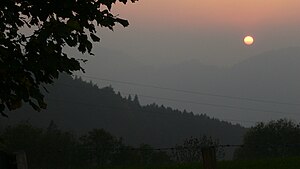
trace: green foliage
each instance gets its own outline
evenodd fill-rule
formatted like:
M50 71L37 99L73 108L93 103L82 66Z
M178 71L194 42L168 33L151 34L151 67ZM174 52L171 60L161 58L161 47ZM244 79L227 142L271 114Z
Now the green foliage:
M61 169L65 168L86 169L94 168L109 169L117 169L121 168L126 169L178 169L189 169L202 168L202 164L198 162L178 163L173 163L169 161L169 158L166 153L162 152L156 151L150 146L145 144L140 145L139 149L134 149L121 143L119 138L113 136L107 132L101 129L94 129L80 138L86 140L88 138L93 141L85 141L83 142L76 139L72 133L64 132L58 129L54 122L51 122L47 129L43 129L35 127L27 123L22 123L16 126L6 127L0 136L2 138L5 145L5 151L12 152L22 150L26 152L29 164L29 168L36 169L40 168L47 169ZM225 169L279 169L283 169L287 168L292 169L299 169L299 157L294 157L292 158L274 158L255 160L246 160L224 161L218 162L218 168ZM111 158L107 160L107 164L98 166L92 165L91 162L96 159L85 154L94 151L87 149L85 147L101 147L105 144L109 146L116 142L118 142L119 149L108 148L114 152ZM210 140L207 138L203 140ZM189 141L190 143L195 141Z
M100 38L96 34L96 27L99 26L108 28L112 30L117 22L125 27L129 25L128 21L114 16L110 11L111 7L117 0L21 0L2 0L0 6L0 104L0 113L5 116L4 109L14 110L21 107L23 102L28 103L37 111L47 107L40 89L45 84L50 84L63 72L70 74L74 71L83 70L80 65L80 61L68 56L63 50L63 46L76 47L80 52L92 54L92 42L99 42ZM126 0L118 0L124 4L128 1ZM132 3L137 0L131 0Z
M268 123L259 123L255 126L249 129L247 133L245 134L243 142L244 142L244 147L237 150L235 154L235 158L259 158L274 157L293 156L300 155L300 127L296 124L289 120L285 119L281 119L276 121L271 121Z
M6 148L5 150L11 152L22 150L25 148L28 148L28 151L34 151L32 152L39 150L40 147L38 145L42 138L43 132L41 129L36 128L31 125L27 123L22 123L20 124L12 127L12 126L7 127L2 134L3 141Z
M52 120L47 129L38 128L26 123L22 123L11 127L7 127L0 136L3 140L4 148L2 148L0 152L3 151L12 153L18 151L24 151L26 152L29 164L29 168L38 169L36 168L52 169L67 168L74 167L78 168L83 167L97 167L112 166L116 165L123 166L163 164L170 163L171 161L169 156L164 152L156 151L150 146L146 144L142 144L139 148L135 148L125 145L122 140L101 129L94 129L83 135L77 139L72 133L60 131Z
M44 130L33 126L27 123L22 123L18 125L11 127L7 127L1 135L4 141L5 147L4 151L11 152L24 151L26 152L29 164L29 168L49 168L66 167L70 165L70 161L77 162L74 160L76 156L73 156L76 145L76 140L74 136L70 133L61 131L55 128L54 122L50 124L48 130Z
M81 137L80 139L82 147L85 149L87 156L88 154L87 162L94 165L99 166L110 164L112 159L114 155L118 153L120 148L122 147L122 140L113 136L109 133L105 131L102 129L93 129L92 131L88 132L88 134Z
M146 144L142 144L137 148L133 148L129 146L125 146L121 147L120 152L117 154L112 162L113 165L117 165L122 166L126 165L127 166L138 166L153 165L157 164L161 165L163 164L167 164L171 162L170 156L165 152L161 151L157 151L153 149L150 145Z
M184 140L184 143L181 145L177 145L174 151L173 152L173 156L175 157L176 161L183 163L197 162L201 160L202 159L201 148L206 147L215 146L218 155L221 159L224 155L224 150L220 148L216 147L219 145L219 141L218 140L214 140L212 137L208 137L204 135L204 136L198 138L192 137L189 138Z
M300 158L298 157L293 157L291 158L272 158L266 159L246 160L241 160L227 161L223 161L218 163L218 168L225 169L298 169L299 167L299 162Z

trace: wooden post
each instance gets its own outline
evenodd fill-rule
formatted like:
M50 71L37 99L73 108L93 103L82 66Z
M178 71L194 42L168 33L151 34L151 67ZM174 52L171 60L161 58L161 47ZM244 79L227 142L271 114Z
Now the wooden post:
M23 151L19 151L21 152L17 152L15 153L16 155L17 169L28 169L27 160L26 153Z
M204 147L201 149L202 153L203 163L204 169L216 169L217 160L216 159L216 152L215 147Z

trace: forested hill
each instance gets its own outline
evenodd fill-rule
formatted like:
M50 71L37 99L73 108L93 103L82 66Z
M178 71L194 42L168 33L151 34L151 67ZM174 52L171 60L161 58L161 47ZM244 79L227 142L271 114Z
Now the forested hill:
M181 111L153 103L149 105L140 105L137 96L129 96L123 97L120 93L116 93L112 87L107 87L101 88L91 83L87 83L79 79L74 79L68 76L63 75L53 86L48 87L50 93L46 97L48 104L48 110L40 112L35 112L29 107L25 107L16 112L8 112L9 119L2 119L2 124L7 123L15 123L21 120L26 120L38 126L47 126L52 119L61 128L75 132L82 133L94 128L103 128L116 136L123 137L124 141L132 145L137 145L142 143L146 143L156 147L171 146L182 142L183 139L193 136L197 137L205 134L220 139L220 144L236 144L241 143L242 137L246 130L245 128L215 119L203 114L199 115L191 112Z

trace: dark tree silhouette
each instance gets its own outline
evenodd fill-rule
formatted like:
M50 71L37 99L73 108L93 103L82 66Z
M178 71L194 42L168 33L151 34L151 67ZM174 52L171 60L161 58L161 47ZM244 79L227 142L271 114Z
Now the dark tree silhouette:
M276 157L289 156L300 156L300 144L299 146L300 138L300 127L296 124L289 120L285 119L281 119L276 121L271 121L268 123L264 123L262 122L253 127L248 130L244 137L244 147L238 149L235 153L235 158L241 159L248 158Z
M47 130L40 128L35 127L28 123L21 123L14 126L10 126L6 127L4 131L0 133L0 137L4 140L2 142L3 146L0 149L0 151L3 151L11 153L16 152L22 150L26 152L27 158L29 162L29 168L58 168L59 166L63 168L67 168L67 166L75 164L76 167L78 161L75 157L76 147L76 141L75 136L68 132L64 132L58 129L54 122L51 122ZM72 159L73 163L69 163Z
M22 0L2 0L0 6L0 104L0 112L3 116L7 116L4 112L5 109L14 110L22 106L22 102L28 103L37 111L47 107L40 89L45 84L52 84L54 79L58 78L60 72L64 72L70 74L74 71L83 70L80 64L81 60L77 60L63 52L63 46L76 47L81 53L87 53L92 55L92 42L99 42L100 38L96 34L96 26L106 27L112 30L117 22L125 27L129 25L128 21L114 16L110 11L111 7L117 0ZM120 2L126 4L128 0L118 0ZM132 2L138 1L136 0L130 0Z
M212 137L208 137L204 135L203 136L198 138L194 137L192 137L185 139L183 144L181 145L177 145L175 149L172 153L176 161L181 162L193 162L200 161L201 159L201 148L209 146L215 146L218 154L217 154L219 158L223 158L225 154L223 149L218 147L219 143L219 140L217 139L213 139Z
M81 137L80 139L84 148L88 150L89 158L90 161L88 161L89 163L94 164L98 166L109 164L114 155L115 154L119 152L120 147L122 147L122 139L114 136L102 129L92 129L94 130L88 132L88 134Z

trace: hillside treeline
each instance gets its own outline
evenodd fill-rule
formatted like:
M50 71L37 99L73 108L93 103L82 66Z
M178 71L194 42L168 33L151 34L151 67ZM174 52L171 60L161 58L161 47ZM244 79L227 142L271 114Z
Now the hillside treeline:
M45 127L53 120L64 130L71 130L78 134L85 133L94 128L102 128L114 135L125 138L127 144L136 146L142 143L147 143L156 147L160 147L173 146L183 141L184 139L192 136L197 137L201 135L206 135L214 138L218 138L222 144L240 144L242 140L242 136L247 131L244 127L210 117L203 112L198 113L182 110L175 109L164 105L159 105L155 103L144 105L140 104L140 98L136 95L122 94L116 91L111 86L105 87L99 87L91 82L86 82L79 78L73 78L69 76L61 75L60 79L52 86L47 87L49 93L46 94L46 99L48 106L46 111L39 112L35 112L30 108L25 106L22 110L10 113L9 119L0 119L2 124L16 124L21 121L28 121L36 126Z

